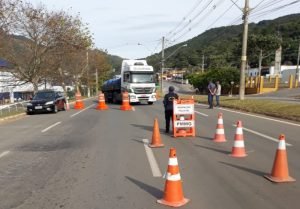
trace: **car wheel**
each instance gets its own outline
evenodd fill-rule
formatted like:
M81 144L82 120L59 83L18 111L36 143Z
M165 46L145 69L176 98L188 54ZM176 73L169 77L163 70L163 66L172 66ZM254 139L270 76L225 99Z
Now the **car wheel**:
M149 105L153 105L153 102L148 102Z
M58 112L58 108L57 105L54 105L53 110L53 111L51 112L56 113Z

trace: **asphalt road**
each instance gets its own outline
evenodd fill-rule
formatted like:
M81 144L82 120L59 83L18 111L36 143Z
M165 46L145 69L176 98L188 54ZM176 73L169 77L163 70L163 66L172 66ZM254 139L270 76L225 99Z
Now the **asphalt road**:
M134 105L135 111L119 111L119 105L109 105L109 111L99 111L95 109L96 102L90 100L85 102L87 109L81 111L73 110L51 114L45 114L26 116L18 120L0 124L0 209L54 209L58 208L77 209L116 209L167 208L155 202L162 197L165 181L162 177L167 168L169 148L176 147L183 185L184 195L192 201L182 207L196 209L200 208L211 209L247 209L260 208L269 209L298 208L300 189L299 181L291 183L273 184L262 176L271 172L276 150L278 146L277 138L282 132L286 136L290 175L298 181L300 177L300 151L299 132L300 124L288 121L280 121L272 118L241 113L221 108L212 110L202 105L196 105L196 137L186 138L174 138L169 134L164 134L164 123L163 108L161 100L153 105ZM248 156L240 160L229 156L234 140L236 120L241 120L243 124L246 149ZM144 141L151 140L153 127L153 120L158 117L164 148L146 149ZM212 139L214 135L219 111L223 113L224 124L227 143L214 143ZM153 153L154 158L147 157Z

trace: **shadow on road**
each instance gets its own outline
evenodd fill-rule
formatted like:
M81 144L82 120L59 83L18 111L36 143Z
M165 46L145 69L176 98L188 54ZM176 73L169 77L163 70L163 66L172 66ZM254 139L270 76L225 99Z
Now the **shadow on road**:
M228 151L218 149L210 147L207 147L202 145L198 145L196 144L195 146L210 150L218 152L225 154L230 154L230 152Z
M162 197L163 196L163 192L160 190L150 185L144 183L140 181L130 177L126 176L125 175L126 179L127 179L136 185L141 189L147 192L153 196L158 199Z
M225 162L218 162L223 164L225 165L233 167L247 172L254 174L258 176L264 176L266 173L256 170L240 166L232 164Z
M151 131L152 133L153 129L153 126L142 125L136 124L131 124L132 126L144 129L144 130ZM163 133L164 131L165 130L161 128L159 129L160 133Z

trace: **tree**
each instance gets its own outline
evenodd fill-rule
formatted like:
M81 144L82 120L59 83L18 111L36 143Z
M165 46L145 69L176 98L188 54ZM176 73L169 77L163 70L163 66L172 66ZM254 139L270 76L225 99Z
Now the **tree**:
M13 23L16 12L17 4L18 6L18 1L16 0L9 0L11 1L5 0L0 0L0 56L2 57L5 52L3 43L5 43L8 38L8 31L11 24Z
M267 57L273 52L280 47L282 41L281 40L279 37L272 35L250 35L249 38L248 45L250 54L257 54L258 51L259 53L259 59L258 63L259 69L259 77L261 74L261 68L263 59Z
M18 34L21 40L15 38L6 44L6 51L5 58L13 65L15 70L14 73L16 77L23 81L32 83L36 92L40 83L45 80L54 80L56 79L64 81L64 70L61 69L62 61L67 58L74 57L74 53L78 53L81 54L81 51L86 50L92 45L92 39L86 26L81 21L79 17L73 17L62 11L58 12L49 12L43 5L39 5L36 9L32 4L24 3L18 6L18 11L15 17L15 21L10 28L10 34ZM83 71L86 70L86 64L80 67L81 73L77 74L77 78L82 77ZM69 75L74 74L72 68L68 73Z

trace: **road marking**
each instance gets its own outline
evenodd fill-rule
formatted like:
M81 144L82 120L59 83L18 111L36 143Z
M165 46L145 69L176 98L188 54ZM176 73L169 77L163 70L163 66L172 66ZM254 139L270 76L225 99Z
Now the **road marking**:
M218 109L230 112L237 113L244 115L250 116L262 119L273 121L286 124L300 127L300 124L298 124L290 122L280 120L266 117L257 115L253 115L248 113L238 112L240 111L235 111L227 109L222 108L218 108ZM195 105L202 106L206 106L208 105L197 104Z
M208 115L197 111L193 111L196 113L203 116L208 117Z
M132 107L132 111L135 111L135 107Z
M46 128L41 131L43 133L56 126L62 123L60 122L58 122Z
M0 158L1 158L9 154L11 152L9 151L5 151L0 154Z
M148 146L149 142L149 140L147 139L143 139L145 149L148 159L151 169L152 173L154 177L161 177L162 175L157 163L157 162L151 148Z
M70 116L71 118L75 116L88 109L93 106L95 106L95 104L93 104L84 109Z
M244 127L243 126L243 130L244 130L248 132L252 133L267 139L275 142L279 142L279 140L277 139L266 135L255 131L254 130L248 129ZM287 146L293 146L292 144L286 143ZM237 127L235 126L237 125L233 124L234 127Z

